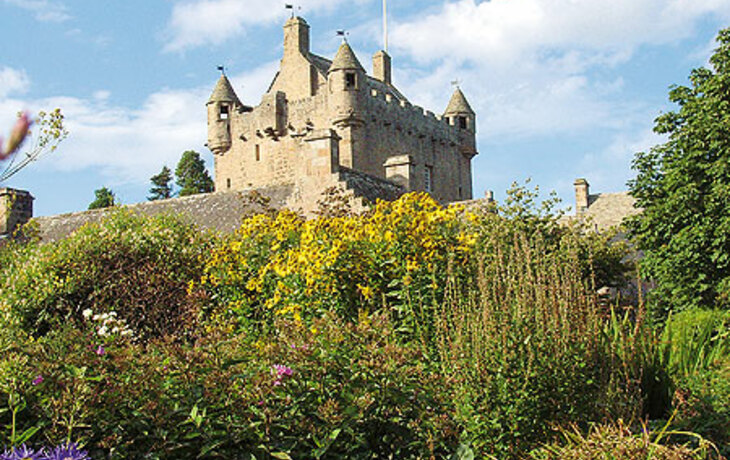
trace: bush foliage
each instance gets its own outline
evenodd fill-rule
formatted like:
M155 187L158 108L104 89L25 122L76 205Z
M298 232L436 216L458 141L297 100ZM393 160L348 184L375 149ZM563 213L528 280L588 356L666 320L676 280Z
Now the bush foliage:
M26 441L37 446L80 442L94 458L334 458L522 458L535 448L560 437L560 426L588 427L592 423L639 419L661 369L669 368L657 335L648 333L641 308L618 314L597 301L596 287L622 283L626 247L605 236L558 224L549 202L543 209L534 203L535 193L518 186L506 208L442 208L426 195L409 195L393 203L380 203L363 216L344 213L307 220L287 211L246 217L237 233L225 238L209 237L174 217L144 217L118 210L101 224L87 226L60 243L11 245L0 252L2 323L0 330L0 401L10 402L0 413L0 443L16 446Z

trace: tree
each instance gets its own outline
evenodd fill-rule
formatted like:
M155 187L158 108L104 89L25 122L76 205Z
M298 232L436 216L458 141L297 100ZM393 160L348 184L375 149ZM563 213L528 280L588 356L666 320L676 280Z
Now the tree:
M103 188L95 190L95 200L90 204L88 208L89 210L100 209L111 207L116 205L116 198L114 194L111 190L104 186Z
M202 193L212 192L214 189L214 183L205 167L204 162L198 153L191 150L184 152L178 164L175 172L177 185L180 187L179 196L184 196Z
M57 147L68 135L63 123L64 117L59 108L49 113L41 111L35 120L31 120L28 113L19 113L17 121L5 145L0 137L0 162L6 163L0 170L0 183L5 181L33 162L37 160L44 154L55 151ZM30 148L21 154L18 153L24 142L29 139L31 143ZM31 134L30 127L36 125L35 135Z
M163 167L160 173L151 177L152 186L149 191L151 193L147 200L152 201L171 198L172 194L172 187L170 183L172 180L172 171L166 166Z
M717 307L728 308L730 292L730 28L720 32L717 40L719 45L710 60L712 69L700 68L691 73L689 86L675 86L670 90L669 99L680 106L678 111L664 114L657 118L654 131L668 137L668 141L645 152L637 153L633 163L638 176L628 184L643 213L628 222L639 248L646 253L641 263L642 273L656 282L656 289L652 291L652 303L660 314L666 315L670 310L682 310L694 307Z

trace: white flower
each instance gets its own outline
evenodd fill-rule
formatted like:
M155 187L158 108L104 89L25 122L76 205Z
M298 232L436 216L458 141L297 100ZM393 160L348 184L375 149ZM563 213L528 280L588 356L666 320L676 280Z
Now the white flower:
M89 319L92 315L93 313L91 309L87 309L83 310L82 314L85 319Z
M107 330L106 326L102 326L102 327L98 329L98 335L101 336L106 336L107 334Z

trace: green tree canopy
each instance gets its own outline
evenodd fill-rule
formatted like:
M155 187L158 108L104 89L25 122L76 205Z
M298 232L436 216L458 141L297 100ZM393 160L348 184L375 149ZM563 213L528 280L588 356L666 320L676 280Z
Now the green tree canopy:
M183 153L175 172L177 185L180 187L179 196L184 196L202 193L208 193L214 191L214 184L199 153L189 150Z
M101 187L103 188L95 190L95 200L89 205L88 209L91 210L96 209L100 209L114 206L116 204L116 198L114 194L110 189L106 187Z
M668 137L668 142L636 155L633 164L638 176L628 184L643 213L629 221L630 229L645 256L641 262L643 274L656 282L656 288L652 293L652 301L660 313L698 306L727 308L730 304L730 165L730 28L720 32L717 40L719 45L710 60L711 68L696 69L690 75L690 86L675 86L669 93L670 100L679 105L679 110L661 115L656 121L655 132Z
M150 195L147 200L152 201L171 198L172 194L172 187L171 183L172 179L172 171L166 166L163 167L160 173L151 177L152 186L149 191Z

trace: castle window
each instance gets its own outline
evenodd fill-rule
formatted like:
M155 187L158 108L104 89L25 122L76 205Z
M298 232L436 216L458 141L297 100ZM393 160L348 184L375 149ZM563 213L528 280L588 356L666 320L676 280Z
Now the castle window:
M229 117L229 106L225 105L221 105L220 108L219 119L222 120L227 120Z
M231 189L231 180L229 177L227 180L227 189Z
M348 89L356 89L356 85L357 81L356 78L356 74L353 72L349 72L345 73L345 88Z
M425 166L424 176L425 182L425 191L429 193L433 192L433 167L431 166Z
M462 129L467 129L468 127L468 121L467 117L461 116L458 117L459 127Z
M260 161L260 145L256 144L255 147L255 157L256 161Z

